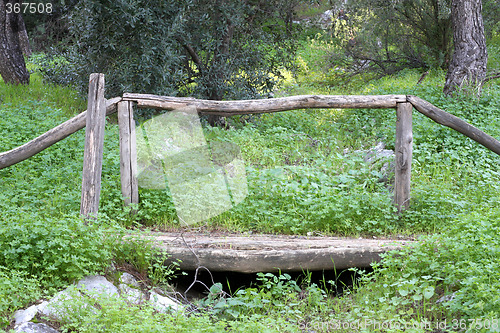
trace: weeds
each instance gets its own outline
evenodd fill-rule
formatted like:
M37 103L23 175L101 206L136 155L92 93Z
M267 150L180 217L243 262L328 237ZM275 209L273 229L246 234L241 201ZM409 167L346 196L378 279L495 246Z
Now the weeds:
M212 286L209 296L199 304L198 312L188 316L181 314L159 314L146 307L124 307L120 302L108 301L98 312L84 311L66 324L66 330L91 331L97 328L111 332L219 331L226 330L250 332L299 331L304 328L330 332L335 323L359 320L388 320L403 324L447 321L449 330L454 330L453 324L472 319L497 320L500 307L499 244L499 157L460 134L436 124L416 112L413 117L414 139L411 204L401 217L394 214L390 185L380 181L382 163L364 163L362 151L383 140L390 149L394 141L395 116L393 110L299 110L244 118L229 130L207 127L203 130L208 141L230 141L240 146L246 167L250 195L243 203L205 223L208 228L299 234L318 231L324 234L357 236L364 235L425 234L415 246L387 254L370 275L365 273L360 284L335 299L325 291L328 281L321 288L309 283L301 285L286 275L261 274L257 285L223 296L219 285ZM158 285L165 284L177 269L164 266L147 242L123 243L124 229L113 225L117 222L123 227L179 228L175 208L169 191L140 189L141 201L134 216L122 204L119 181L118 134L116 125L107 124L99 224L84 226L74 214L78 209L84 136L82 130L35 156L0 172L0 323L7 325L12 312L88 273L102 271L113 259L120 258L119 265L129 264ZM496 137L500 137L500 89L490 82L480 99L449 99L441 95L444 73L432 70L419 86L420 71L407 71L375 81L342 83L334 72L321 72L319 56L324 49L336 47L318 39L305 45L300 53L303 73L289 82L279 94L330 92L368 94L413 94L421 97ZM42 84L37 75L32 75L30 86L13 87L0 84L0 150L5 151L20 145L60 123L85 108L84 102L70 89ZM497 45L491 49L491 64L498 63ZM403 330L378 328L379 331L398 332ZM491 327L474 331L495 331Z

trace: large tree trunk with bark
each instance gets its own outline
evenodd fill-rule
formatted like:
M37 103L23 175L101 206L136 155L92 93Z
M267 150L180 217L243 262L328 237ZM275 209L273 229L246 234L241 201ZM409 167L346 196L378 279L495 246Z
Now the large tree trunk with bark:
M27 70L23 55L20 37L25 31L25 27L23 19L20 13L17 14L12 10L15 3L20 3L20 1L10 0L0 0L0 73L5 83L12 84L29 84L29 74ZM12 6L6 6L6 4L12 4ZM10 12L6 11L9 7Z
M453 29L454 47L454 53L448 71L444 88L445 95L452 95L455 91L460 90L479 96L481 92L482 83L486 75L487 53L484 31L484 26L481 12L482 10L482 0L452 0L451 12Z
M32 55L32 52L29 40L24 21L21 16L21 20L19 21L19 25L18 36L21 50L24 55L24 56L29 57Z

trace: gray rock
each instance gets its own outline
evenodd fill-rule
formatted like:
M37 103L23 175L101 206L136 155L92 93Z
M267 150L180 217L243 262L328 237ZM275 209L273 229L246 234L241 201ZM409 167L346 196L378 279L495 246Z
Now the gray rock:
M24 333L58 333L58 331L43 323L39 323L27 322L28 323L24 323L16 328L15 328L14 332L19 333L23 332Z
M160 295L159 294L155 292L151 292L150 299L149 299L155 309L159 312L164 313L172 310L177 311L182 309L182 305L179 302L172 299L168 297Z
M135 278L135 277L128 273L123 273L120 277L119 282L120 280L120 284L118 287L121 296L131 303L135 304L139 304L147 299L145 295L140 288L140 284Z
M53 320L60 320L63 318L71 315L71 310L67 310L65 306L70 300L74 300L75 297L82 296L74 287L69 287L64 290L58 293L49 301L44 302L38 306L38 312L42 315L47 317Z
M364 151L356 151L364 154L364 161L369 164L374 164L382 160L382 164L379 170L381 177L379 178L379 182L388 183L395 171L395 154L393 150L385 149L385 145L383 142L379 142L376 146Z
M129 285L121 283L118 287L120 291L121 296L127 300L129 302L135 304L139 304L146 300L146 297L144 293L139 289Z
M115 286L104 277L102 276L87 276L79 281L77 284L78 287L86 290L96 294L118 295L118 290L116 286Z
M446 295L443 296L436 301L436 304L448 302L452 300L456 297L456 292L453 292L453 293Z
M120 276L120 280L119 280L121 284L124 284L138 288L140 287L139 283L135 278L135 277L130 274L125 272Z
M65 318L71 317L73 313L79 309L89 309L97 312L93 305L89 303L89 296L121 297L130 303L139 304L149 300L154 308L159 312L176 311L184 308L179 302L167 297L154 292L149 296L141 290L139 282L130 274L125 273L120 276L120 284L118 288L116 287L103 276L91 276L83 278L75 285L69 287L58 293L49 301L45 301L38 305L34 305L24 310L19 310L14 313L15 327L15 332L38 333L53 333L57 331L46 325L29 322L38 314L52 320L59 321Z
M379 142L375 147L373 147L367 151L364 160L367 163L373 163L381 159L393 159L395 158L395 154L393 150L389 150L385 149L385 145L383 142Z
M35 317L38 312L38 305L33 305L28 308L24 310L19 310L15 312L13 316L15 322L15 326L17 326L30 321Z

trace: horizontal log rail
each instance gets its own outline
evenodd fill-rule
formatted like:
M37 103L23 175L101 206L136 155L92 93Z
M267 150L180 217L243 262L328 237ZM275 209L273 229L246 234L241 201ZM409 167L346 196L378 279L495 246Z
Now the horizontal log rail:
M407 101L406 95L304 95L278 98L249 100L225 101L203 100L198 99L150 95L146 94L138 94L126 93L122 96L124 101L129 101L136 102L138 108L151 108L167 110L171 110L191 106L196 107L199 113L204 114L227 116L249 114L268 113L301 109L332 108L396 108L398 103Z
M453 129L472 139L500 156L500 142L496 139L473 126L460 118L453 115L442 110L430 103L416 96L407 96L408 102L410 102L416 110L440 124Z
M8 151L0 153L0 169L8 167L31 157L54 144L62 140L86 126L86 111L85 111L72 118L32 140L23 145ZM116 104L122 100L120 96L106 101L106 114L108 115L116 112Z

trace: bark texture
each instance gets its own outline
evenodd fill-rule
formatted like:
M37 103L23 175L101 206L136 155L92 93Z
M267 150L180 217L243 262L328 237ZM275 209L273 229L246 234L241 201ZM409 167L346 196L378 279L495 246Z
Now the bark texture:
M32 55L32 50L29 42L29 38L27 33L26 28L24 21L21 16L21 20L19 21L19 25L18 36L21 50L24 55L24 56L29 57Z
M15 0L0 0L0 73L5 83L12 84L29 84L29 76L24 59L21 44L20 35L22 36L25 31L25 26L22 16L13 12L8 13L6 5L9 3L13 5L20 2Z
M482 0L452 0L451 12L453 29L454 47L454 53L448 71L444 88L445 95L451 95L458 90L463 90L466 92L479 96L481 91L482 83L486 75L487 54L482 15Z
M202 114L208 114L224 116L231 116L245 114L250 114L267 113L303 109L326 108L396 108L397 104L406 102L406 95L304 95L267 99L224 101L205 100L190 98L159 96L147 94L124 93L123 98L124 101L129 101L136 102L138 108L153 108L167 110L173 110L189 106L196 107L198 112Z
M412 246L413 240L387 239L383 240L356 238L321 237L273 235L233 235L214 233L209 234L185 232L181 235L175 232L171 233L152 232L146 236L153 241L154 247L169 254L165 264L171 264L180 260L179 267L184 270L195 270L202 266L211 271L229 271L245 273L268 272L285 272L342 269L357 267L369 267L374 262L380 261L380 255L388 251L400 249L406 246Z

